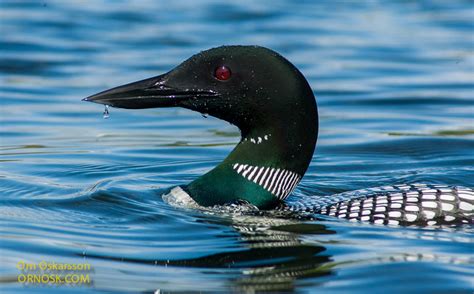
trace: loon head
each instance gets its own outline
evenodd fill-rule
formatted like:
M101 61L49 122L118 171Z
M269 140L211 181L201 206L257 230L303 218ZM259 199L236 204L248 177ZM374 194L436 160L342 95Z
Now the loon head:
M269 208L288 196L304 174L311 160L316 143L318 128L318 117L315 99L309 84L299 70L281 55L267 48L256 46L222 46L198 53L165 74L117 87L88 97L83 100L121 108L135 109L165 107L181 107L208 114L234 124L240 129L242 137L237 146L223 162L212 170L182 188L198 203L205 206L227 203L238 200L245 200L261 208Z

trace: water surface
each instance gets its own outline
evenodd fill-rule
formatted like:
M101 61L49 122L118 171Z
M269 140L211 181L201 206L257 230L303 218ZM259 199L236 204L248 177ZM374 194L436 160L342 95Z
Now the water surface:
M474 172L473 21L474 9L471 1L370 1L366 3L299 1L226 1L176 1L55 1L2 1L0 12L0 141L1 145L0 186L0 290L7 292L63 292L65 286L26 287L17 281L19 261L37 263L44 260L66 263L90 263L92 284L66 288L79 292L93 291L142 292L234 291L239 292L276 291L316 292L426 292L473 293L473 226L450 228L396 228L324 218L316 220L285 219L212 214L170 207L161 200L160 192L174 185L185 184L218 164L240 139L238 129L224 122L182 109L110 110L110 119L103 120L101 106L80 102L81 98L110 87L163 73L198 51L224 44L256 44L272 48L285 56L303 72L314 89L320 111L320 134L312 165L293 196L322 195L392 184L425 183L473 186Z

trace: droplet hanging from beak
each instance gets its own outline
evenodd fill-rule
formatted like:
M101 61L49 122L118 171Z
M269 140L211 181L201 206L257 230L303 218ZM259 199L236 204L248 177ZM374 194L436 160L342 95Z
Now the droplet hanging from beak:
M103 117L104 119L108 119L110 116L109 110L109 106L107 105L105 105L105 108L103 113Z

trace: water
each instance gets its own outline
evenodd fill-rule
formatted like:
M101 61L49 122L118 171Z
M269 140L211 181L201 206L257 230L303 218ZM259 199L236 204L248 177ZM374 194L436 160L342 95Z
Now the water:
M103 117L104 119L108 119L110 117L109 106L107 105L106 104L104 108Z
M251 1L204 1L197 5L192 1L87 1L1 1L0 17L1 130L0 203L1 217L0 285L3 292L63 292L65 286L26 286L18 282L18 262L90 263L92 284L65 288L76 292L99 291L224 291L247 292L266 291L413 292L473 292L473 228L469 226L454 228L404 228L377 226L331 219L307 220L221 215L170 207L158 197L163 189L191 181L221 161L239 139L238 130L224 122L182 109L114 110L111 118L103 121L100 106L80 100L103 89L163 73L198 51L224 44L257 44L275 49L297 65L309 80L318 99L321 133L310 169L295 192L295 196L328 194L384 185L421 182L472 187L474 178L473 77L473 7L471 1L386 1L354 2L278 1L255 3Z

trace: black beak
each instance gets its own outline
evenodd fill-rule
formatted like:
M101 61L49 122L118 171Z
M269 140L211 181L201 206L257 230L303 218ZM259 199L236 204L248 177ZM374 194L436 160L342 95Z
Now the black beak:
M179 106L180 102L190 99L196 99L202 97L214 97L219 95L216 92L208 90L179 89L166 85L166 74L131 83L110 89L85 98L83 100L119 108L136 109L167 107Z

